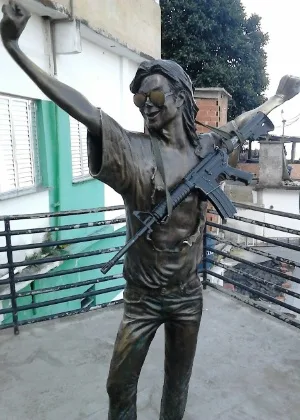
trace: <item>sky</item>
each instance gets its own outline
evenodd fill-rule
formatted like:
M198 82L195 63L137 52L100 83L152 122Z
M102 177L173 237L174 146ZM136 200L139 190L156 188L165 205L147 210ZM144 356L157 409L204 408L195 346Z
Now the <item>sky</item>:
M270 81L266 94L269 97L275 93L281 77L286 74L289 74L300 77L300 0L242 0L247 14L257 13L262 18L261 22L262 30L269 34L269 41L266 47L267 57L267 71ZM297 96L272 112L269 115L275 126L274 134L282 134L282 109L284 118L286 121L285 134L289 136L296 136L300 137L300 93ZM296 153L296 158L300 158L300 145L298 145ZM290 147L286 147L289 153Z

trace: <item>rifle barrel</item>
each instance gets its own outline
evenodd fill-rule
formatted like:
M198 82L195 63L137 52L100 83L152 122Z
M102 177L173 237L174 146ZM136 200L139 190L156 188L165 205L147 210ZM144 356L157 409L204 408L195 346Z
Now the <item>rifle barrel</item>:
M136 240L146 232L147 232L149 228L148 226L145 226L139 230L126 244L116 255L101 268L101 273L106 274L116 263L128 250L136 241Z

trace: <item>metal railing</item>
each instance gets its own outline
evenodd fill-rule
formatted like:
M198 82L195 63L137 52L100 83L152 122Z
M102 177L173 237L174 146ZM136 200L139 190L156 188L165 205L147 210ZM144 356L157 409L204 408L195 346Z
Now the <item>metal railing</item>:
M0 217L0 250L0 329L13 328L16 335L22 325L69 316L120 303L124 300L118 296L122 291L125 283L123 278L121 261L111 270L110 275L102 275L100 269L125 243L125 217L120 216L106 220L104 214L123 211L123 205L105 208ZM300 216L240 203L234 203L239 210L236 216L225 223L221 223L216 213L212 210L204 232L204 255L202 267L199 271L205 288L212 287L290 324L300 328L300 228Z
M207 221L204 236L203 280L204 288L209 286L228 294L239 300L294 326L300 328L300 215L283 212L240 203L234 203L239 210L236 216L224 224L217 221ZM209 243L212 239L217 245L213 248ZM217 216L213 210L210 214ZM247 213L241 216L241 212ZM258 219L267 219L267 221Z
M105 276L101 275L100 269L110 255L118 251L122 246L112 246L101 248L101 244L105 240L125 241L125 231L102 231L106 227L111 227L126 221L124 217L104 221L103 213L124 210L123 206L110 207L84 210L9 216L0 217L0 221L4 226L4 230L0 232L0 239L5 239L5 245L0 247L0 257L6 255L6 262L0 264L0 311L0 329L13 327L15 334L19 334L19 327L23 325L78 314L89 310L120 303L123 299L105 301L98 304L88 299L100 295L123 291L124 283L120 262L112 274ZM58 217L62 220L72 216L81 218L92 215L103 220L64 224L51 226L51 220ZM34 236L45 233L48 237L43 241L35 241L25 244L15 239L16 245L12 244L14 239L30 235ZM75 238L69 237L52 239L50 235L78 231L83 233L76 234ZM26 225L30 222L34 224L42 219L49 220L49 226L28 228ZM18 252L24 253L33 250L40 251L17 262L15 256ZM68 248L79 244L89 246L93 244L95 249L80 251ZM78 308L61 310L56 306L76 301ZM46 315L41 314L41 309L47 307L53 307ZM15 223L21 223L24 227L20 229L11 227ZM84 277L91 274L90 278L80 279L84 273ZM46 280L47 285L40 285L42 280ZM71 263L71 267L64 267L65 263ZM83 262L90 258L89 263ZM75 291L81 290L81 294Z

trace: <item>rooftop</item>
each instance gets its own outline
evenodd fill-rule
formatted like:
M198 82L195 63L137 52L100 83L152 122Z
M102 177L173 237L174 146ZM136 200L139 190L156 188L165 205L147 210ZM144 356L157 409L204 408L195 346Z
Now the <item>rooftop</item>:
M201 419L206 420L298 420L300 409L300 357L299 353L300 343L299 330L209 287L204 293L204 310L185 420ZM107 407L106 380L116 334L122 314L122 304L111 308L94 311L81 315L22 327L20 336L14 336L11 330L0 331L0 394L1 420L83 420L101 420L107 418ZM164 348L163 331L161 327L153 342L140 377L138 400L138 420L157 420L163 379L163 362Z

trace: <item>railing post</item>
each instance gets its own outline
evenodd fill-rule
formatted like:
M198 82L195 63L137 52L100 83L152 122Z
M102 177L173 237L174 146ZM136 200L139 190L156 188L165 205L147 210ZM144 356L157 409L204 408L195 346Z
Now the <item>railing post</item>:
M13 262L13 253L11 241L11 232L10 219L5 217L4 224L5 226L7 254L7 260L9 267L9 281L10 287L11 299L12 311L13 309L12 315L14 327L14 334L17 335L19 334L18 317L18 312L16 294L15 282L15 278Z
M203 264L202 262L203 270L203 289L205 290L207 286L208 281L207 280L207 250L206 246L207 234L207 225L205 221L205 224L203 234Z

